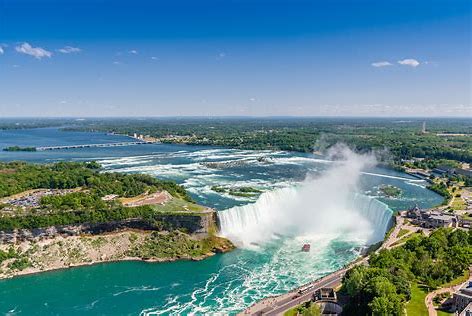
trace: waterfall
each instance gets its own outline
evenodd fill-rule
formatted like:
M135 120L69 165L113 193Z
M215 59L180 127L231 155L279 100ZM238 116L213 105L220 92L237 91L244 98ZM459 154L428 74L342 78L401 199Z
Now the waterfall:
M372 244L382 240L392 221L392 210L385 204L373 198L360 194L340 195L339 199L328 198L319 200L303 193L303 188L285 188L263 193L255 203L247 205L234 207L230 209L218 212L218 217L221 235L231 239L240 246L245 246L270 240L276 234L291 235L308 234L354 234L364 240L366 244Z
M359 194L354 194L353 199L355 209L371 222L372 226L374 230L371 242L377 242L383 240L386 233L389 230L393 223L393 212L388 205L374 198L365 195Z
M236 207L218 213L221 234L241 246L269 241L275 233L294 237L300 236L310 240L309 235L315 239L324 238L333 239L338 237L355 240L359 243L370 244L382 240L390 222L392 212L385 204L361 194L353 194L357 191L360 174L366 167L373 164L375 159L368 155L357 155L344 146L333 148L332 156L337 159L335 164L320 176L310 175L301 183L295 187L285 188L263 193L254 204Z

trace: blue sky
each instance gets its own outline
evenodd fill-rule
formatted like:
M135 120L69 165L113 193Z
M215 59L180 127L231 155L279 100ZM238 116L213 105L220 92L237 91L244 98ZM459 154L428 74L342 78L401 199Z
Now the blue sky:
M348 0L276 1L261 0L139 1L83 1L0 0L0 116L160 116L193 115L398 116L472 116L471 75L471 33L472 5L469 0Z

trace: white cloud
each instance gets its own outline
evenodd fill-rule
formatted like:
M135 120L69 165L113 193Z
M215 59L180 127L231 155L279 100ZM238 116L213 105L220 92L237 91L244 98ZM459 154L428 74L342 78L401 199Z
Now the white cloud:
M8 47L8 45L4 44L0 44L0 55L4 54L4 48Z
M113 64L116 65L120 65L123 63L119 61L113 61Z
M380 62L375 62L371 64L374 67L381 67L392 66L393 64L387 61L378 61Z
M420 62L415 59L404 59L397 62L399 63L397 64L409 66L414 68L420 65Z
M151 59L154 60L159 60L159 58L155 56L152 56Z
M28 43L24 43L15 47L15 48L17 52L29 55L39 59L46 57L50 58L52 56L52 52L46 50L40 47L33 47Z
M134 50L130 50L129 53L132 54L136 54L134 55L138 54L138 51L133 49Z
M57 50L59 52L64 54L75 53L81 52L81 49L76 47L68 46L66 46L62 48Z

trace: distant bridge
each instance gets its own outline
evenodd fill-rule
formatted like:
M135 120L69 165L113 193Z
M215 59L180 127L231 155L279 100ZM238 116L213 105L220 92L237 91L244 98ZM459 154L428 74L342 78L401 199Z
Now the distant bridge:
M114 143L92 144L82 144L76 145L54 146L50 146L36 147L37 152L38 151L55 150L68 149L84 148L99 147L116 147L125 146L136 145L149 144L154 142L146 141L137 141L135 142L126 142Z

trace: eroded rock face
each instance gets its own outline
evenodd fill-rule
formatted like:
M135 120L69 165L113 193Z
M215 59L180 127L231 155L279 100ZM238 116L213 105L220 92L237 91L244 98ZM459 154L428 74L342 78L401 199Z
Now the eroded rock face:
M187 214L183 215L175 214L170 215L168 214L162 215L156 214L151 220L137 219L131 219L120 221L115 221L104 223L96 223L72 225L45 227L47 228L24 229L20 229L12 231L0 231L0 243L16 243L24 241L31 241L41 239L52 238L60 235L65 236L74 236L86 234L94 235L119 231L121 230L132 229L154 231L164 231L181 230L189 234L206 237L214 226L216 217L214 211L202 214Z

